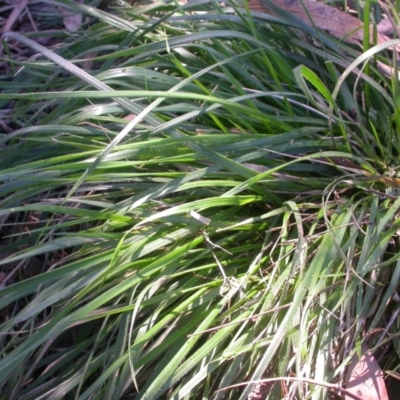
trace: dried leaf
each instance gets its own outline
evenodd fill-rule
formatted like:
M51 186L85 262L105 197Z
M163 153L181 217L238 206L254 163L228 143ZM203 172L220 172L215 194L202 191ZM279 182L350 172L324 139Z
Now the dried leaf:
M276 6L289 12L307 24L328 32L332 36L341 40L354 44L360 43L363 39L363 22L347 13L335 8L313 0L271 0ZM250 0L249 4L249 8L256 11L274 14L268 7L268 3L263 0ZM390 40L388 37L378 32L377 37L377 43L379 44ZM371 43L373 37L371 28Z
M384 20L383 18L377 26L377 31L382 34L388 36L392 36L394 32L394 27L392 23L391 23L389 19L385 18Z
M63 16L63 22L66 29L71 32L75 32L80 29L80 28L82 24L82 14L78 13L74 13L67 10L61 7L59 7L60 10ZM77 0L78 3L82 3L82 0Z
M80 29L82 22L82 14L68 14L70 15L66 15L63 19L63 22L66 29L71 32L74 32Z
M357 354L354 355L351 363L347 370L345 378L346 388L349 392L357 396L363 400L389 400L383 376L383 372L376 361L374 357L366 345L362 344L362 355L360 359ZM349 400L352 398L346 395L344 399Z

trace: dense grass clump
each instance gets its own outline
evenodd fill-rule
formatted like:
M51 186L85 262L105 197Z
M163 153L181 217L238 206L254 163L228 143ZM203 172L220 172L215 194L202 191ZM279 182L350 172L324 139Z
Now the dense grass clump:
M398 288L400 271L399 232L400 205L397 172L400 144L397 70L384 75L378 62L392 66L391 55L381 46L370 51L371 60L355 46L347 45L290 17L272 17L235 5L205 1L182 4L166 2L130 6L121 2L107 9L95 8L96 2L57 1L53 2L83 13L87 18L78 33L68 34L60 28L56 44L43 47L32 37L9 33L3 37L3 58L7 73L1 78L0 111L8 129L0 137L0 199L3 288L0 292L1 323L0 398L9 400L66 399L245 399L263 389L266 399L327 399L336 392L323 383L342 385L349 360L365 344L372 349L383 370L393 376L400 363ZM12 46L26 47L34 55L26 60L13 60ZM223 389L243 382L288 377L263 386L252 384ZM52 15L39 13L35 17L46 25ZM397 394L396 382L387 380L389 389Z

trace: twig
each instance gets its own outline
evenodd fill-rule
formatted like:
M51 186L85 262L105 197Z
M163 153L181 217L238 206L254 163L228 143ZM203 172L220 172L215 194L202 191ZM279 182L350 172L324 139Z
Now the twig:
M206 333L212 332L225 327L241 323L241 322L245 322L249 320L252 320L261 316L289 307L293 303L290 303L285 305L279 306L261 313L252 315L246 318L241 319L224 324L220 325L216 327L204 330L203 331L188 335L188 337L199 335Z
M4 33L10 31L15 22L22 12L25 7L27 6L28 0L21 0L16 4L15 3L14 8L13 10L9 16L6 23L5 24L3 30Z
M340 395L345 395L352 399L357 400L362 400L364 399L339 386L335 384L331 384L326 382L314 380L314 379L294 377L275 377L277 378L272 378L250 381L244 382L226 387L215 391L218 392L243 386L251 384L255 384L271 382L282 381L296 381L308 383L326 387L336 392Z

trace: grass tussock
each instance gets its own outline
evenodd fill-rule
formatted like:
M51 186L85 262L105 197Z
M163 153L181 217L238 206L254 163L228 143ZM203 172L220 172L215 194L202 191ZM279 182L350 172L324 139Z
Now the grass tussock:
M53 2L83 12L87 19L80 32L71 35L60 29L58 45L43 47L34 38L9 32L3 40L3 58L7 73L1 78L0 111L8 129L0 137L0 202L3 287L0 293L1 321L0 398L12 400L62 399L247 399L255 385L217 391L231 385L260 378L295 377L331 383L342 383L348 361L364 342L374 351L384 371L397 371L400 363L398 288L400 271L399 240L398 158L399 154L399 80L381 74L376 61L392 65L391 54L379 51L365 68L359 50L296 21L257 13L233 4L226 6L208 1L180 4L171 2L98 9L66 0ZM267 386L266 399L328 399L327 387L293 380ZM35 53L29 60L13 60L12 43ZM50 15L43 15L44 26Z

